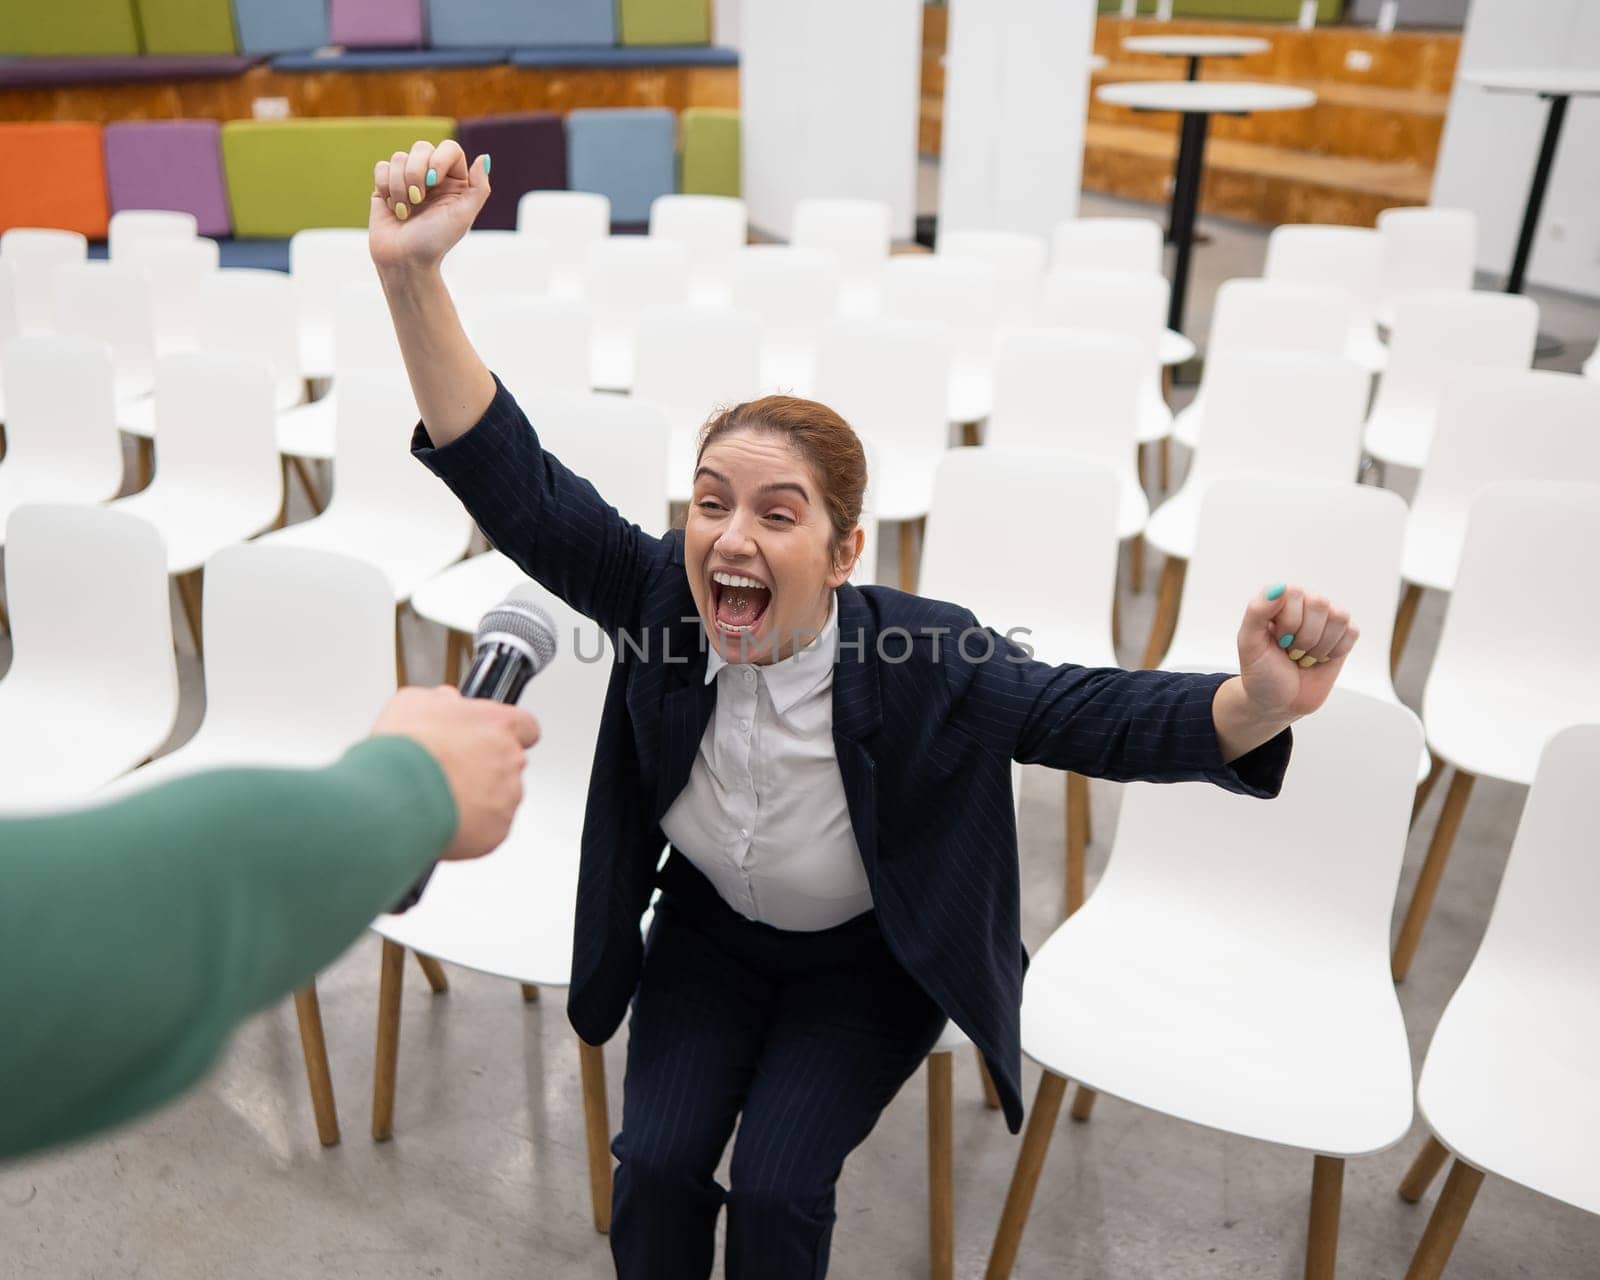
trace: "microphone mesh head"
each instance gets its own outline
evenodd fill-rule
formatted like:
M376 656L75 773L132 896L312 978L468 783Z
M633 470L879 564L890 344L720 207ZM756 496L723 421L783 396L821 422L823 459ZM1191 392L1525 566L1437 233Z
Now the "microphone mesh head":
M475 645L481 645L493 634L509 635L523 642L534 654L534 673L541 671L555 656L558 646L557 631L553 620L543 608L534 602L532 591L527 588L515 589L499 604L484 615L476 632Z

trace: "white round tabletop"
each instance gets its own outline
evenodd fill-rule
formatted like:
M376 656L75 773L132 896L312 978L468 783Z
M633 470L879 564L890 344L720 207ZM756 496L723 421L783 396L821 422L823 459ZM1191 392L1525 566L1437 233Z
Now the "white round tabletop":
M1095 92L1099 101L1137 109L1194 113L1234 113L1299 109L1311 106L1316 102L1316 94L1304 88L1273 83L1213 81L1142 82L1121 82L1102 86Z
M1155 35L1126 37L1122 42L1122 47L1131 52L1170 56L1195 57L1238 57L1270 50L1270 42L1262 38L1194 35Z
M1600 95L1600 69L1515 68L1503 69L1460 71L1460 77L1468 83L1496 91L1581 96Z

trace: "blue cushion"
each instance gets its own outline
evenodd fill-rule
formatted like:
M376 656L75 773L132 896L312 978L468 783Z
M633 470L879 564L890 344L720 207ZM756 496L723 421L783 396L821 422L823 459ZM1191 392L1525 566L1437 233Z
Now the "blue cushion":
M618 41L615 0L428 0L430 41L436 47L506 44L512 46L612 46Z
M370 49L350 50L335 54L288 54L272 59L273 70L296 72L418 69L498 65L507 61L509 49Z
M619 67L691 65L698 66L738 65L738 53L736 49L714 46L615 46L606 48L545 47L513 49L511 65L527 68L562 67Z
M672 110L656 108L621 108L613 109L576 109L567 114L568 185L571 190L598 192L610 197L613 224L643 224L648 221L651 202L658 196L675 191L675 118Z
M234 9L240 48L243 52L266 54L312 50L329 44L326 0L234 0Z

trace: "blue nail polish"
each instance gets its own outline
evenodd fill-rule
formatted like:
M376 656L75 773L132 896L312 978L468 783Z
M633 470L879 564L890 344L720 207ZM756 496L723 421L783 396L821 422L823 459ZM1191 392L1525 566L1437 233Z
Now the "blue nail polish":
M437 185L438 179L437 169L433 168L429 168L426 173L425 180L425 185L430 188Z
M483 170L486 176L489 174L491 166L491 158L489 154L485 153L483 156Z
M1282 596L1286 588L1284 583L1279 582L1270 587L1266 593L1266 597L1269 601L1276 600Z
M1279 644L1282 649L1287 650L1292 646L1295 638L1294 633L1286 633L1280 637Z

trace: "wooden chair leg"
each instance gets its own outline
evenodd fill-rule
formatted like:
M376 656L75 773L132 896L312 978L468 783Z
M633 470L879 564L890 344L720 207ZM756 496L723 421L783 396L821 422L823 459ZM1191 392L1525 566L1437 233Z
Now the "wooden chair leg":
M392 1137L395 1096L405 947L384 938L382 945L372 1108L371 1135L375 1141L386 1141Z
M981 1051L974 1045L974 1056L978 1068L985 1106L990 1110L999 1110L1002 1105L996 1088Z
M1085 897L1085 866L1088 838L1088 780L1084 775L1068 772L1066 776L1066 866L1064 900L1064 916L1070 916L1082 905Z
M922 519L901 521L899 525L899 585L901 590L911 592L915 590L917 571L917 547L918 537L925 523Z
M1344 1159L1320 1155L1315 1155L1305 1269L1305 1280L1334 1280L1335 1274L1344 1169Z
M289 462L294 474L299 480L314 514L321 514L326 506L326 502L305 460L299 457L290 457Z
M927 1081L930 1275L931 1280L952 1280L954 1232L953 1213L953 1121L952 1052L946 1051L929 1055L927 1062Z
M448 980L440 962L430 956L415 951L416 959L433 993L446 993L449 989Z
M1043 1074L1028 1120L1024 1137L991 1253L986 1273L987 1280L1005 1280L1012 1272L1045 1157L1048 1151L1067 1083L1065 1078L1047 1071Z
M194 645L196 656L203 658L203 648L201 622L200 570L177 576L175 582L185 618Z
M1391 677L1397 671L1416 616L1422 595L1422 587L1409 582L1405 587L1397 612L1392 635L1390 659Z
M395 619L395 650L397 683L401 688L409 684L402 629L402 617L404 608L404 604L396 606Z
M1417 788L1410 823L1410 829L1414 829L1418 819L1435 785L1445 769L1443 761L1435 754L1430 751L1430 771Z
M1145 542L1142 534L1137 534L1129 542L1130 584L1133 594L1141 594L1144 588L1145 564Z
M540 991L538 986L534 984L524 983L520 984L523 1001L526 1003L537 1003L540 998Z
M451 629L447 635L443 682L451 686L459 686L461 678L467 638L463 633Z
M1422 1198L1448 1157L1448 1151L1436 1138L1430 1135L1425 1144L1419 1151L1398 1189L1399 1198L1414 1205Z
M1446 863L1460 826L1475 778L1473 774L1457 769L1446 796L1437 826L1404 918L1392 958L1392 975L1397 983L1404 980L1412 963Z
M340 1134L317 992L314 982L294 994L294 999L310 1093L319 1140L323 1146L338 1145Z
M1170 438L1163 438L1158 445L1158 472L1159 490L1166 493L1170 487L1170 469L1171 443Z
M1186 571L1186 560L1169 555L1165 561L1158 591L1157 607L1141 665L1147 669L1156 667L1170 643L1176 624L1179 603Z
M1139 485L1143 488L1148 488L1146 469L1146 450L1144 444L1136 444L1135 448L1136 458L1136 473Z
M589 1044L579 1038L579 1050L593 1216L596 1232L608 1234L611 1220L612 1174L605 1066L602 1047Z
M4 602L0 602L0 630L9 635L11 631L9 616L3 603Z
M1098 1096L1097 1092L1080 1084L1076 1091L1070 1113L1072 1120L1082 1123L1090 1119L1095 1102Z
M141 490L147 488L152 481L154 466L154 440L147 437L141 437L136 440L136 489Z
M979 430L979 421L969 421L961 424L961 438L963 447L976 447L980 445Z
M1406 1275L1406 1280L1439 1280L1484 1178L1483 1172L1458 1159L1453 1162L1444 1186Z
M1120 648L1122 643L1121 613L1120 602L1116 592L1114 591L1111 609L1111 621L1112 643L1114 651Z

